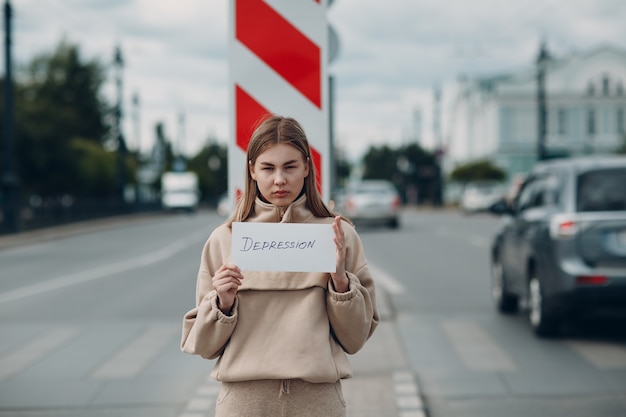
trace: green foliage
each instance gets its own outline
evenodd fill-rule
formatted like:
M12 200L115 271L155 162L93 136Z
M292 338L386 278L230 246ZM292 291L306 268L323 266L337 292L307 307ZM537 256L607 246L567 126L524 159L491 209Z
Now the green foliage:
M99 142L104 138L108 130L104 123L104 117L108 110L107 105L100 96L100 90L105 78L105 69L98 61L82 62L79 47L62 41L52 54L43 54L35 57L26 70L24 88L24 105L38 116L43 117L45 121L42 125L66 137L80 137Z
M200 152L188 161L188 170L195 172L198 176L199 180L199 185L203 200L216 203L220 196L226 193L228 188L228 165L227 150L226 146L220 144L215 141L210 141Z
M15 138L18 174L23 195L38 194L43 197L65 194L94 197L111 195L115 187L112 172L115 168L111 161L114 157L101 146L109 131L106 121L110 108L99 94L105 79L105 68L97 61L85 61L81 58L79 48L62 41L53 53L36 56L30 63L20 70L14 81L15 123Z
M371 147L365 155L363 159L364 168L362 173L363 179L391 179L396 171L397 170L396 166L397 152L392 150L389 146L385 145L381 147Z
M423 202L428 201L438 205L441 201L440 168L435 155L423 149L415 143L395 149L385 145L381 147L371 147L363 158L363 179L384 179L391 180L396 186L406 202Z
M457 166L450 174L450 180L461 183L467 183L473 181L489 180L500 181L506 179L506 172L495 164L488 160L480 160Z
M71 144L72 158L78 163L74 166L77 175L75 187L76 192L80 195L86 195L93 193L100 195L106 195L115 189L116 181L116 155L106 151L100 146L91 140L83 139L74 139Z
M352 168L350 162L336 154L335 163L335 178L336 184L333 184L339 188L343 188L349 179Z

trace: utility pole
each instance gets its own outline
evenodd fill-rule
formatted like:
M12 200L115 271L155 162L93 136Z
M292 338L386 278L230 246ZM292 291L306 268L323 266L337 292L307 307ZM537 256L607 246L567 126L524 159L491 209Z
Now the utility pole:
M186 120L184 111L180 111L178 115L178 134L177 145L175 151L175 155L172 170L176 172L185 172L187 169L187 163L186 159L184 155L185 141L185 127Z
M141 154L141 140L140 117L140 99L139 95L136 91L132 96L133 113L132 117L134 130L134 138L135 136L134 144L136 147L136 153L139 157Z
M118 192L118 197L122 208L125 204L126 167L126 157L127 149L122 130L122 117L123 113L122 106L123 100L122 77L123 67L124 63L119 45L115 47L114 60L114 65L116 76L117 98L117 102L115 110L115 123L117 146L118 176L117 180Z
M433 124L433 131L435 138L435 158L436 162L435 173L435 183L433 201L433 205L440 206L443 204L443 167L442 169L444 151L442 142L441 127L441 89L439 86L435 86L434 93Z
M333 75L328 75L328 92L329 96L328 103L328 116L329 124L328 122L329 132L329 163L331 168L330 171L330 179L329 183L331 188L330 192L331 198L334 198L335 191L338 187L338 170L336 150L335 146L334 127L335 82Z
M546 88L545 90L546 67L549 57L546 47L545 40L541 44L539 53L537 59L537 94L538 128L537 151L537 159L540 161L547 158L546 142L547 122Z
M3 218L2 222L3 228L7 233L18 233L20 228L19 203L19 179L17 173L15 161L14 132L14 110L12 65L11 40L11 31L12 7L9 0L5 0L4 9L5 43L5 64L4 97L4 130L3 169L1 181L2 189L2 193L0 194L3 211Z

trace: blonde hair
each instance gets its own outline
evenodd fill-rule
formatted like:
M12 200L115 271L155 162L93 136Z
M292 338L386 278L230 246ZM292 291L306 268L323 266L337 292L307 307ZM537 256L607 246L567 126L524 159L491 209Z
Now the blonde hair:
M317 217L334 217L335 215L324 202L317 189L316 171L311 156L309 144L302 126L293 118L274 115L269 115L258 124L251 137L247 150L245 172L246 181L244 192L237 202L236 208L227 223L245 221L254 214L254 207L258 192L257 186L250 172L249 165L253 165L261 154L274 145L283 143L291 145L300 151L305 162L309 168L309 174L304 180L304 192L307 198L306 204L308 209Z

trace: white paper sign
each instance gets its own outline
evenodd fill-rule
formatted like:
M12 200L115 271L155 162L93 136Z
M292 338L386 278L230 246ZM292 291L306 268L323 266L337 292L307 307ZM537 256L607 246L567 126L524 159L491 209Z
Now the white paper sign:
M232 227L232 261L243 270L256 271L318 272L336 272L336 247L333 240L334 234L331 224L272 223L256 222L233 222Z

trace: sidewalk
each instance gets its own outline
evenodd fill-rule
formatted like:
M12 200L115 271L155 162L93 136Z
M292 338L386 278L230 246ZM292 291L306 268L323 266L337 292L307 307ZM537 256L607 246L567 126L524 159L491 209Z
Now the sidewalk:
M366 344L362 350L350 358L354 371L353 378L342 382L344 394L347 404L349 417L425 417L427 414L415 376L410 367L403 344L396 328L395 319L395 313L388 295L384 289L379 286L377 290L377 302L381 318L381 322L371 339Z
M427 414L417 382L407 357L403 343L396 327L395 314L391 300L383 286L379 285L377 289L377 301L381 322L374 334L361 351L350 357L354 372L353 378L342 381L343 389L349 417L425 417ZM159 213L149 213L145 214L134 214L74 223L10 235L0 235L0 251L16 247L48 241L112 227L119 227L131 222L146 221L154 218Z

